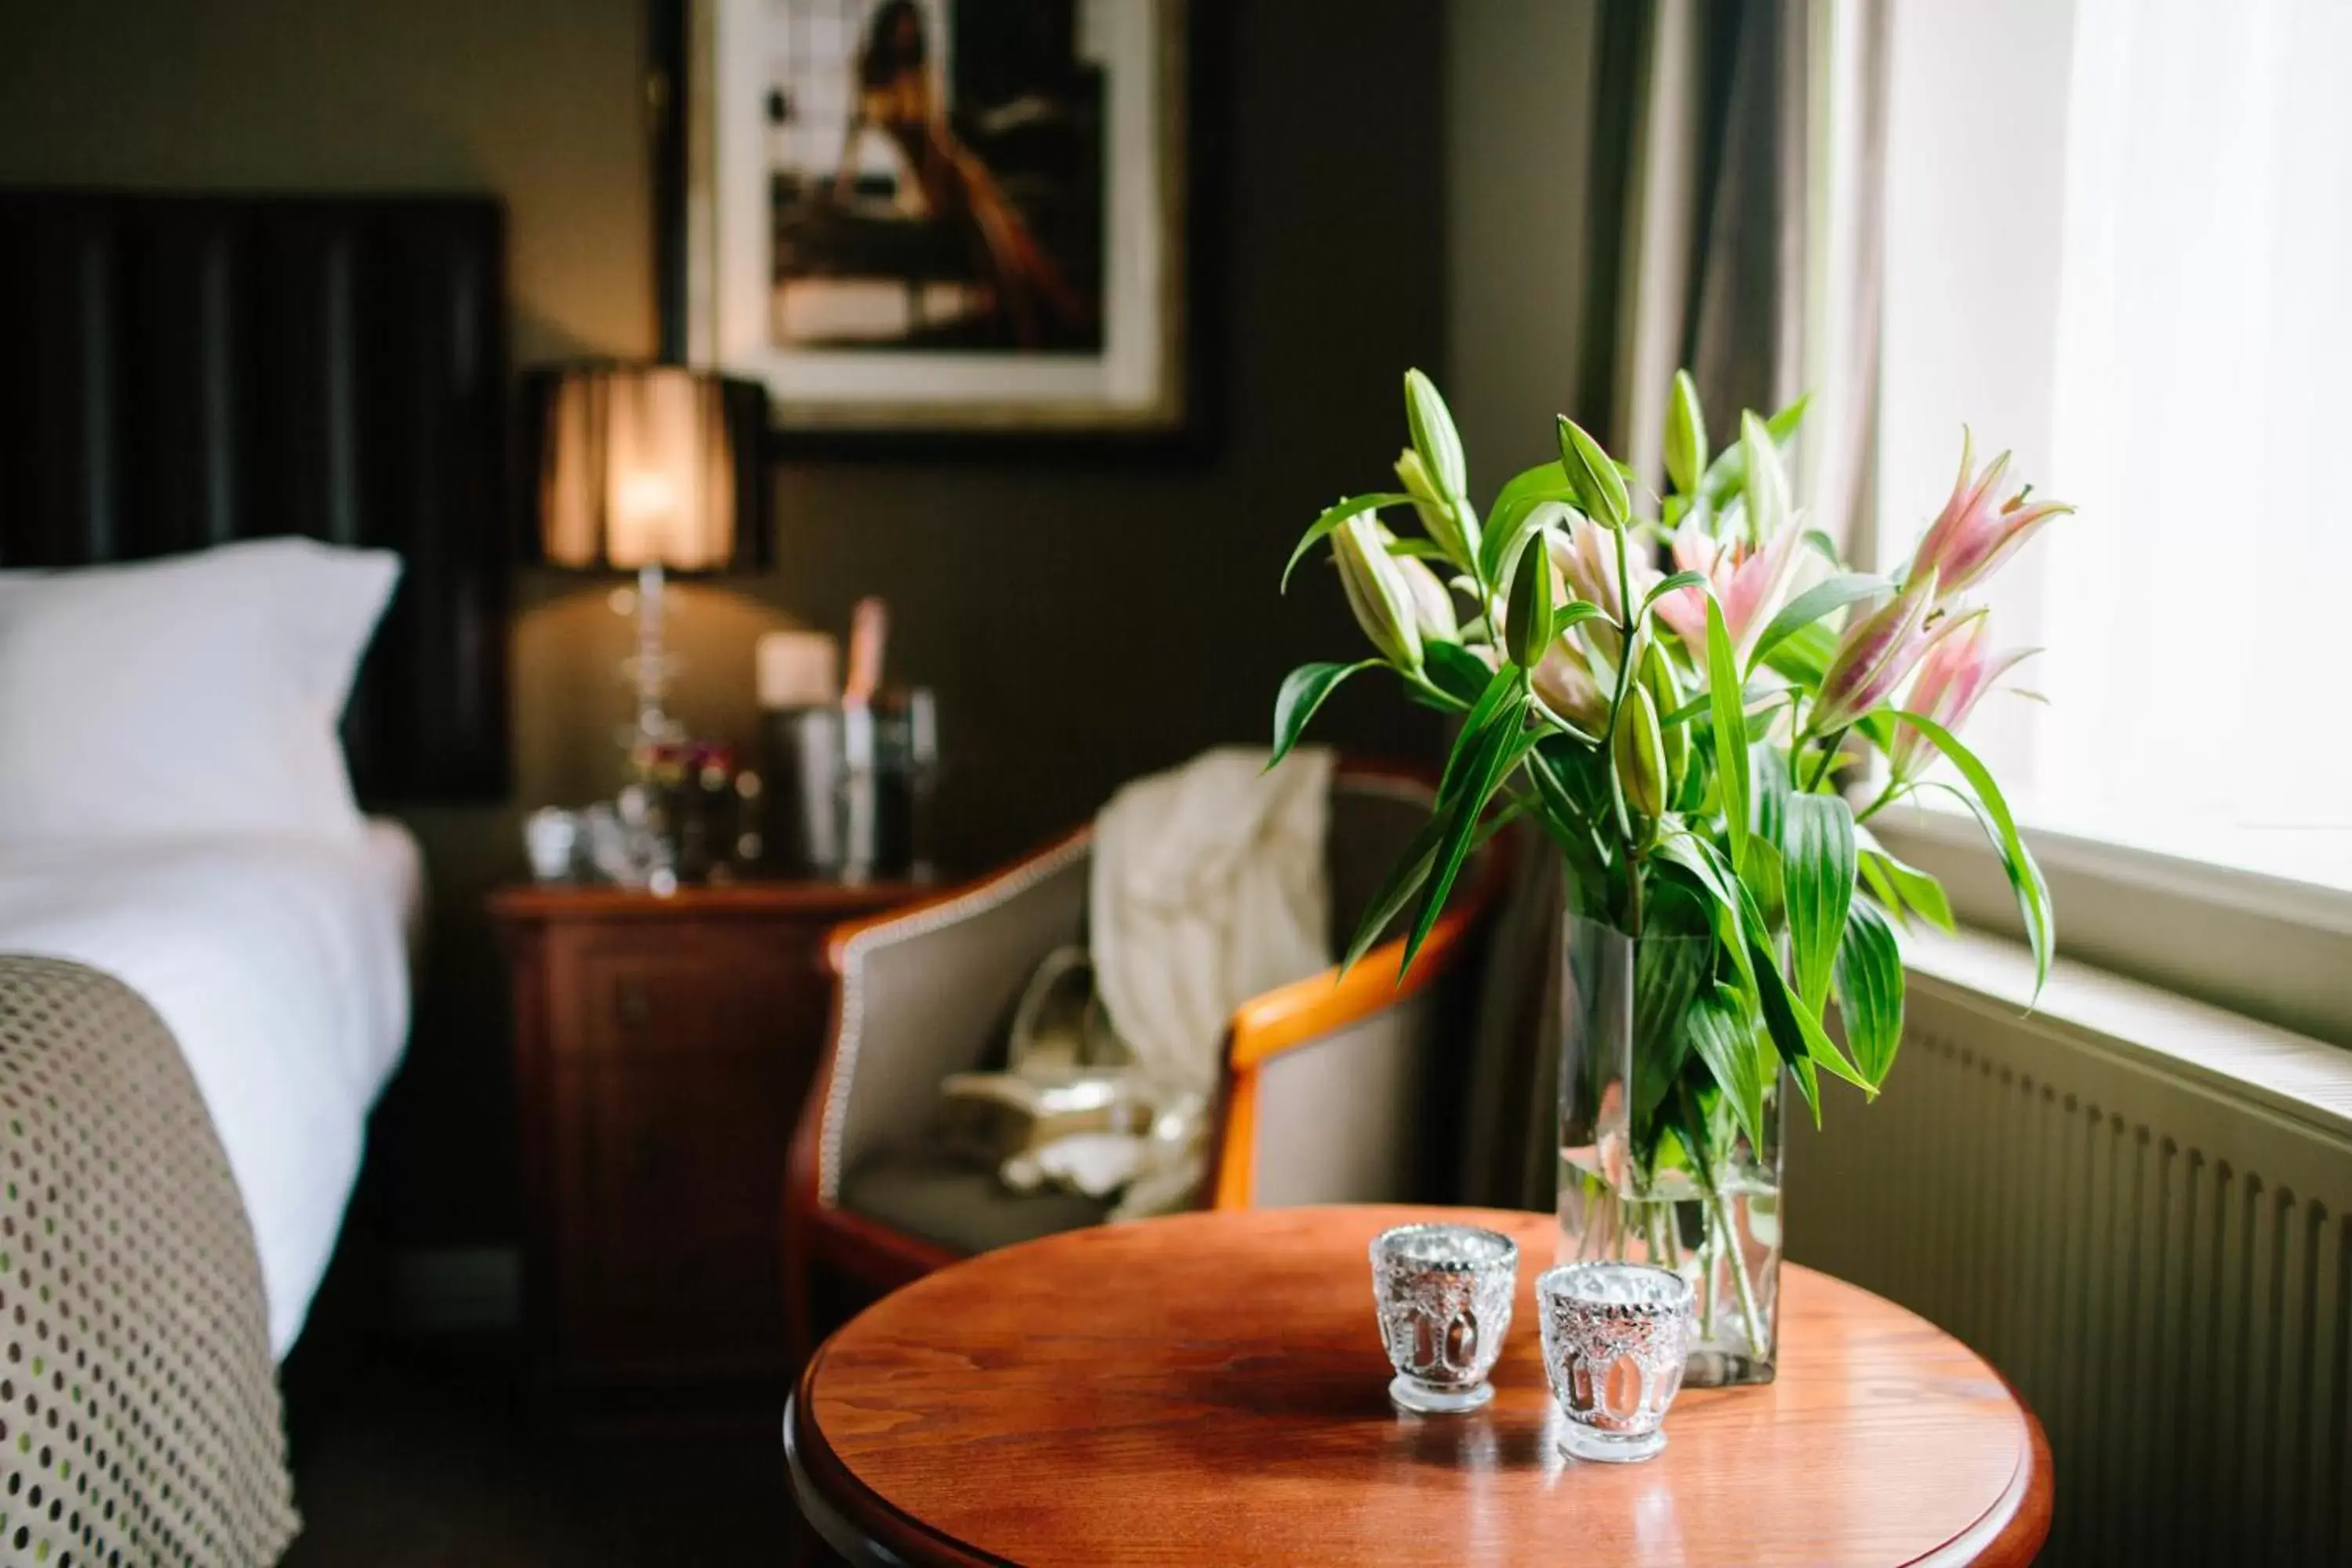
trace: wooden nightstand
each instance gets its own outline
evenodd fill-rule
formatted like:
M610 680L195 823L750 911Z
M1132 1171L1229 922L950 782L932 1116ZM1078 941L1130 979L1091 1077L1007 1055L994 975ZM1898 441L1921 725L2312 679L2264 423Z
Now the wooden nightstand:
M581 1415L670 1415L736 1407L780 1408L790 1373L783 1326L780 1209L788 1148L827 1026L829 989L821 968L824 938L834 925L906 902L928 890L908 886L772 882L686 889L666 899L614 888L545 886L503 889L489 900L512 960L521 1158L526 1197L525 1306L541 1377Z

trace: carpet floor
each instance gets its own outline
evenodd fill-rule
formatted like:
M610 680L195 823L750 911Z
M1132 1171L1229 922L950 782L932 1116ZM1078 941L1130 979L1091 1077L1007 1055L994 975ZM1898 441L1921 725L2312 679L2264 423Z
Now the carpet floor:
M730 1437L572 1438L535 1419L522 1389L518 1355L508 1347L470 1347L463 1352L411 1350L376 1360L303 1424L296 1446L297 1500L306 1522L283 1568L403 1568L421 1564L507 1568L602 1568L637 1564L784 1563L807 1550L789 1495L780 1441L773 1427Z

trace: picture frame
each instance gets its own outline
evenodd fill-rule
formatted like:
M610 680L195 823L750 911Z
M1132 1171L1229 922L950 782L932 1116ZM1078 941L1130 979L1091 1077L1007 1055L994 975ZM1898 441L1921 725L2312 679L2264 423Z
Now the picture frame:
M655 0L648 95L654 131L656 275L664 356L760 380L770 388L772 444L778 452L898 457L1111 453L1197 457L1213 440L1218 302L1213 273L1223 51L1212 0Z

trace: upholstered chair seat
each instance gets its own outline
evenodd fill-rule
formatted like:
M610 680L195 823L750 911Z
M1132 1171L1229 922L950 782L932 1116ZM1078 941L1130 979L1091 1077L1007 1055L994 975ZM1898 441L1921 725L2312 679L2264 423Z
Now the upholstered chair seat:
M1002 1064L1004 1026L1029 976L1054 949L1083 942L1089 840L1083 829L1036 854L929 903L836 931L827 950L836 985L835 1030L796 1138L786 1200L787 1280L796 1337L806 1342L808 1270L840 1266L872 1289L887 1289L957 1258L1102 1221L1110 1205L1068 1193L1013 1194L991 1171L949 1160L935 1145L940 1086L949 1075ZM1439 1197L1437 1176L1453 1154L1444 1144L1469 1027L1469 956L1502 880L1491 848L1465 871L1454 901L1409 974L1400 979L1402 939L1394 930L1345 978L1329 969L1255 999L1235 1012L1226 1038L1222 1096L1211 1117L1212 1166L1198 1202L1223 1207ZM1425 782L1346 763L1334 773L1327 845L1334 952L1340 952L1432 805Z

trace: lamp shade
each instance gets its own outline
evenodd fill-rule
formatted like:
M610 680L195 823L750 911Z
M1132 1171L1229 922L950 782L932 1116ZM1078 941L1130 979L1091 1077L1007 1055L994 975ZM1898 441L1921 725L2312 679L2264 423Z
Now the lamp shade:
M545 561L563 567L633 569L651 565L688 573L765 564L766 536L760 438L767 422L763 387L677 365L600 363L548 369L533 375L529 392L538 455L537 544Z

